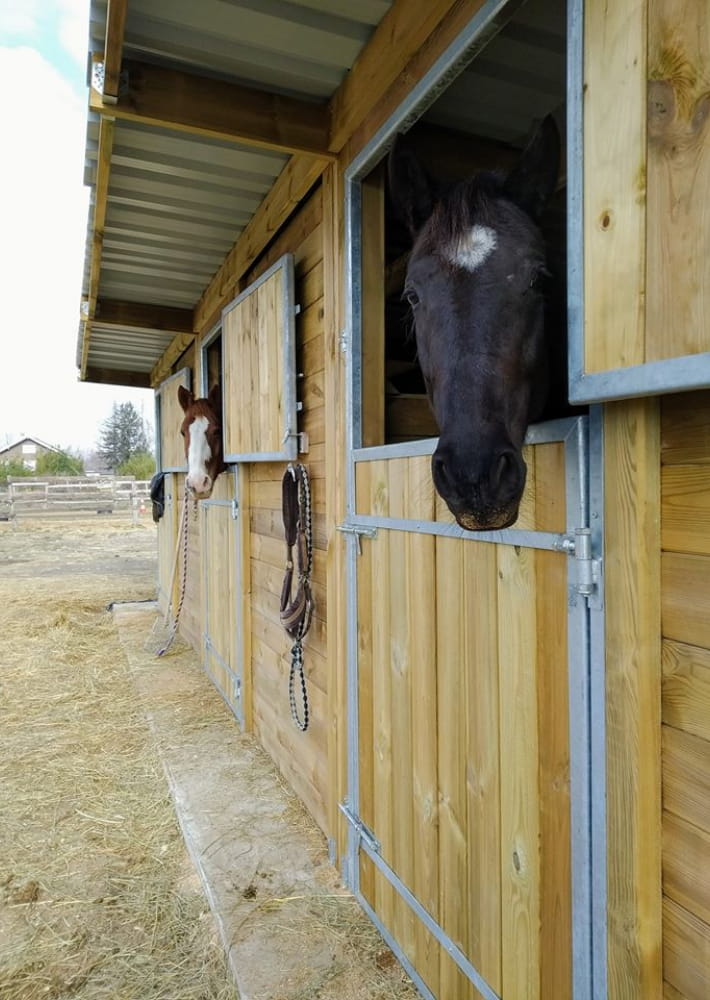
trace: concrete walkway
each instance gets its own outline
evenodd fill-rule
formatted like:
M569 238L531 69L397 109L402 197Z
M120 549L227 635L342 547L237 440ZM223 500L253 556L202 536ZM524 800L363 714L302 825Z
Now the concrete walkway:
M157 616L154 604L116 604L113 614L136 687L159 746L168 783L188 850L211 905L242 1000L349 1000L411 998L419 996L380 937L350 894L341 888L337 871L328 862L324 836L284 784L272 763L253 738L240 734L235 720L197 662L196 653L182 644L159 659L149 638Z

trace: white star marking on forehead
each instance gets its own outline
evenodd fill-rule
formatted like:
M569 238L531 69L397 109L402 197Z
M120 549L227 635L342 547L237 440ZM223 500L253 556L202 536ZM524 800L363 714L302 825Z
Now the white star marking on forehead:
M475 225L455 243L451 247L447 256L449 260L454 266L473 272L485 262L497 246L497 234L492 228L481 225Z

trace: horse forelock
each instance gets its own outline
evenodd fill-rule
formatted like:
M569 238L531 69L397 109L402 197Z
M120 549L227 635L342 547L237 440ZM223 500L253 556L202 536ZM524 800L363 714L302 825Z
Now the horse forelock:
M503 190L503 177L494 173L482 173L454 185L442 193L415 244L415 250L440 256L451 264L471 271L481 266L495 249L501 236L512 234L519 243L527 242L535 255L544 255L543 241L538 227L526 213L506 197Z
M210 423L220 425L219 415L215 413L207 399L201 398L194 401L187 414L191 422L198 417L205 417Z

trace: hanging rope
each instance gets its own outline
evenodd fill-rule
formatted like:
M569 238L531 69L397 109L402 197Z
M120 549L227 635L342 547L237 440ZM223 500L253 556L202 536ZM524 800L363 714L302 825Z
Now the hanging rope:
M293 722L303 732L309 726L309 710L303 662L302 641L309 629L314 611L314 603L310 584L313 556L310 484L306 468L299 463L289 465L282 480L282 509L286 546L286 571L282 589L280 607L280 620L286 631L294 641L291 651L291 664L289 676L289 701ZM297 677L300 685L301 712L297 705L296 686ZM294 568L297 572L296 590L293 594ZM296 567L293 555L294 546L296 551Z
M171 576L170 589L171 595L180 551L181 540L182 538L182 574L179 598L175 616L172 623L166 644L158 650L157 655L162 656L169 650L176 636L185 596L186 587L188 552L188 492L186 488L185 492L176 546L175 557ZM166 616L166 626L170 611L169 604Z

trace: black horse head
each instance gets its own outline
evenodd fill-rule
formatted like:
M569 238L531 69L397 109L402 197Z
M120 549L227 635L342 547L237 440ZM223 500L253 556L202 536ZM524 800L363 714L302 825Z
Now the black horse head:
M527 475L521 449L528 425L541 415L549 392L548 349L544 319L543 280L547 272L545 246L538 224L543 208L555 187L559 168L560 140L553 118L547 117L525 150L517 166L506 176L484 173L440 190L399 138L389 158L390 189L395 206L414 238L403 291L414 317L418 355L428 394L441 433L432 461L434 484L461 526L471 530L506 528L516 520Z

